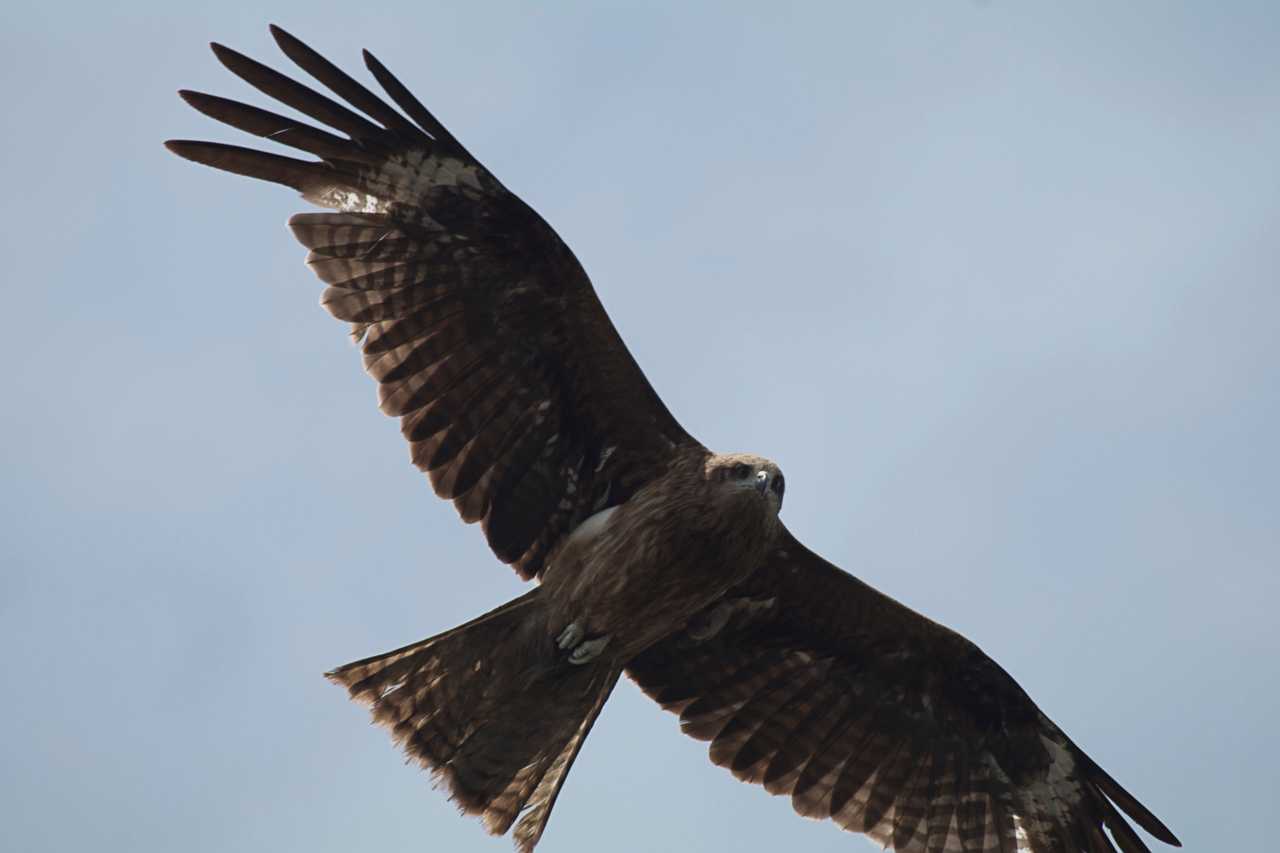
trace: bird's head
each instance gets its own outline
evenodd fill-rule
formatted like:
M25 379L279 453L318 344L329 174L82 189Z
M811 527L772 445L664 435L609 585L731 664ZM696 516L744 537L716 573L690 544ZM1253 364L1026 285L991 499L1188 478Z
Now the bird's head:
M766 458L750 454L716 454L709 459L706 466L706 475L709 482L736 498L748 496L765 501L775 515L781 510L785 489L785 478L777 465Z

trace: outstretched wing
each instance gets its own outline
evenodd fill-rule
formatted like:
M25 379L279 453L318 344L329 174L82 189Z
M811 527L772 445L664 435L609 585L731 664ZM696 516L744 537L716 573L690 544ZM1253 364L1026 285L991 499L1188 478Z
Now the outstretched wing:
M538 575L554 545L586 516L620 502L660 470L677 447L695 443L668 412L619 338L576 258L542 218L503 186L367 51L364 62L402 114L281 28L270 31L286 55L353 108L349 108L239 53L215 44L212 50L227 68L263 92L337 133L238 102L187 90L180 95L196 109L224 123L321 158L306 160L210 142L170 141L166 146L185 158L220 169L293 187L310 201L338 212L296 215L289 226L310 252L306 261L327 286L321 302L334 317L351 322L368 372L378 381L380 408L400 419L415 465L427 472L437 495L452 500L466 522L481 521L490 547L525 579Z
M764 568L680 633L645 652L629 666L629 675L663 707L679 714L685 733L711 742L710 757L742 780L763 784L771 793L789 796L799 814L832 820L902 853L1076 853L1139 853L1148 849L1118 811L1160 840L1181 846L1171 832L1074 744L1036 706L1012 678L971 642L883 595L825 561L785 533Z

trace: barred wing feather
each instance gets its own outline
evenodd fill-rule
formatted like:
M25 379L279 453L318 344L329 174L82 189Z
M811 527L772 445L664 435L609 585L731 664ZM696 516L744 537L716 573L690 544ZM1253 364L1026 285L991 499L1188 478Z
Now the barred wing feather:
M1148 849L1120 812L1161 841L1178 846L1172 833L1062 733L1004 670L966 639L889 598L815 555L786 532L764 568L735 590L703 620L646 651L628 666L628 675L665 708L679 714L683 731L710 744L710 758L739 778L788 797L801 815L833 821L902 853L1115 853L1142 853Z
M286 56L344 101L338 102L225 46L212 45L218 60L256 89L318 122L324 128L225 98L187 90L180 94L192 107L226 124L320 158L300 159L216 142L170 141L167 147L181 156L219 169L293 187L311 202L336 212L298 214L289 222L295 236L309 249L308 265L327 286L320 302L335 317L351 324L384 412L399 418L414 464L426 472L437 494L452 501L465 521L481 523L493 552L527 579L539 575L556 544L586 516L623 501L680 447L696 443L671 416L622 342L574 255L539 215L503 186L367 51L365 63L399 110L276 26L271 32Z

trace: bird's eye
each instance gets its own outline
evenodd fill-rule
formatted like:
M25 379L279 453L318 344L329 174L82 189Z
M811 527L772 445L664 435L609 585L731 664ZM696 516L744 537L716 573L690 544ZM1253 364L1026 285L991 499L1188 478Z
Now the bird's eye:
M780 497L782 496L785 490L785 482L784 477L779 473L774 479L771 485L772 490Z
M750 466L743 463L739 463L734 466L731 471L731 477L738 480L745 479L750 473Z

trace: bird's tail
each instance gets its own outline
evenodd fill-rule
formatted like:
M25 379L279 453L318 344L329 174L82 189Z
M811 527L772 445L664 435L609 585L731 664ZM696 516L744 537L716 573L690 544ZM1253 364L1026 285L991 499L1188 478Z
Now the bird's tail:
M408 755L433 772L464 812L481 815L489 832L503 835L523 812L514 834L517 848L530 852L539 840L564 779L621 671L614 663L574 666L556 654L538 588L472 621L440 635L385 654L350 663L326 675L347 688L352 698L370 705L375 722L386 726Z

